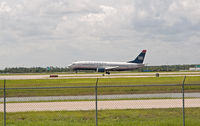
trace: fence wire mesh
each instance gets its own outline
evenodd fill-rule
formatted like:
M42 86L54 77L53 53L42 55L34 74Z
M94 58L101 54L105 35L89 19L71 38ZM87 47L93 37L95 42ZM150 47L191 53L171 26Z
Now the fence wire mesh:
M12 97L12 99L6 98L8 99L7 108L7 124L10 125L12 121L13 124L17 126L27 126L33 125L46 126L46 125L50 126L54 126L73 125L81 126L82 124L93 125L94 125L95 121L95 103L93 100L87 99L87 101L84 101L84 99L79 99L79 96L46 96L43 91L44 90L49 94L61 91L62 92L69 92L73 89L71 88L67 89L41 89L43 90L35 89L31 89L30 88L30 92L37 92L41 94L41 96L27 96L27 93L24 97L17 95L24 91L23 90L19 90L15 91L16 97ZM12 92L12 89L7 91L7 93ZM25 89L25 90L29 90L29 89ZM93 94L94 96L94 92L93 90Z
M0 125L3 126L4 125L4 121L2 120L4 120L4 116L3 109L4 108L3 105L3 93L4 93L3 89L3 85L4 85L2 80L0 80Z
M194 125L199 126L200 124L199 119L200 121L200 89L199 91L200 87L200 86L191 86L187 85L186 87L185 85L185 125L187 126Z
M110 85L107 87L103 87L99 86L98 91L98 106L100 110L98 113L99 121L100 126L109 126L111 125L122 126L126 125L131 126L135 125L140 126L150 126L173 125L182 125L182 111L181 104L182 106L181 93L181 86L172 85L158 86L161 84L154 84L154 85L146 83L146 84L129 83L128 84L126 80L122 80L118 82L118 86L113 88L109 80L108 82L102 81L99 82L99 85Z
M181 82L174 84L170 84L157 82L152 84L147 82L143 83L126 81L126 79L115 79L114 81L110 79L99 79L98 84L96 88L96 79L88 79L86 82L85 79L76 79L72 80L62 79L50 79L44 80L7 80L6 87L6 106L7 114L6 112L7 125L22 126L33 126L37 125L46 126L61 126L65 125L88 126L92 126L97 125L96 121L98 118L98 126L109 126L113 125L118 126L131 126L135 125L140 126L166 126L170 125L177 126L183 125L183 108L182 89ZM185 87L185 109L186 125L191 126L196 126L200 125L200 99L199 101L200 93L200 86L199 84L200 80L188 81L194 85L188 85L187 80ZM0 104L0 124L3 125L4 114L3 113L3 81L0 88L0 97L1 95ZM95 97L98 98L97 107ZM96 115L96 107L98 110ZM95 95L97 92L97 97Z

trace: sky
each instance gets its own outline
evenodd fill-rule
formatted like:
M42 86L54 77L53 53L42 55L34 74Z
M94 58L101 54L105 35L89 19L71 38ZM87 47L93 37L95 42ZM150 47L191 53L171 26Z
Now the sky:
M32 0L0 0L0 68L11 67L45 67L50 66L65 67L72 62L81 60L104 61L127 61L132 60L144 49L148 50L144 62L148 65L160 65L183 64L200 64L200 58L200 0Z

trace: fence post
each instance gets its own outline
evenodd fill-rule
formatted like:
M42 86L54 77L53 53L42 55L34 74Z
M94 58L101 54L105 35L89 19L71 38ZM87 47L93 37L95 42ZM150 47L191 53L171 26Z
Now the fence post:
M95 92L95 97L96 103L95 101L96 111L96 126L98 126L98 96L97 98L98 94L98 91L97 93L98 90L97 91L98 86L98 77L96 81Z
M6 126L6 80L4 80L4 126Z
M184 93L184 85L186 77L185 75L184 78L182 86L182 102L183 106L182 110L183 114L183 126L185 126L185 106Z

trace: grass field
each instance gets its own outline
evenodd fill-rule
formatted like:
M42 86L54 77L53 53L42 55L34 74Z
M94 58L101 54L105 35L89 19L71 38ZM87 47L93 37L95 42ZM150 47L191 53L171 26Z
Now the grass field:
M8 88L33 87L53 87L74 86L94 86L96 82L96 78L85 78L83 79L50 79L18 80L7 80L6 83L6 87ZM72 88L68 89L30 89L22 90L24 89L16 90L7 90L7 95L8 97L19 96L17 97L24 96L51 96L84 95L94 95L95 91L94 88ZM161 77L157 78L153 77L147 77L145 78L103 78L99 79L99 83L98 84L99 86L106 85L141 85L160 84L181 84L183 80L183 77ZM173 86L169 87L121 87L103 88L99 88L98 90L99 94L124 94L145 93L156 93L177 92L181 92L181 86ZM187 77L185 84L200 84L200 78L199 76L196 76L192 77ZM185 89L188 92L200 92L200 86L186 86ZM2 89L3 87L3 80L0 80L0 83ZM3 95L3 91L1 90L0 96L2 97Z
M183 110L174 108L175 109L154 109L132 110L102 110L98 112L98 121L100 126L181 126L182 124L182 111ZM56 112L30 112L12 113L8 113L7 116L7 125L10 126L65 126L94 126L95 124L95 111L58 111ZM186 125L189 126L200 126L200 108L187 108L185 112L186 114ZM0 113L0 125L3 125L3 113Z
M96 79L94 78L80 78L82 79L76 78L78 79L41 79L23 80L7 80L7 87L13 87L11 88L18 87L50 87L69 86L94 86L96 81ZM99 81L98 85L129 85L148 84L181 84L183 80L183 77L161 77L157 78L153 77L147 77L143 78L100 78ZM200 76L195 76L193 77L187 77L186 80L185 84L199 84L200 82ZM1 87L3 87L3 80L0 80Z
M51 72L37 73L0 73L0 76L4 76L17 75L49 75L53 74L64 75L74 74L75 75L90 74L102 74L98 72L93 72L89 71L87 72L77 72L79 73L71 72ZM120 72L118 71L112 71L112 73L142 73L140 72L135 71L131 72L123 71L125 72L121 71ZM154 72L147 72L150 73L156 73ZM191 72L194 73L198 73L196 72ZM179 71L175 71L173 72L177 72ZM164 73L166 72L161 72Z

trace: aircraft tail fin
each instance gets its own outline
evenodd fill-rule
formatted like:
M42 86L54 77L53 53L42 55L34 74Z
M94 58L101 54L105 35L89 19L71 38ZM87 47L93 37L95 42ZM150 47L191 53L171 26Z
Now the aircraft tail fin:
M143 63L145 57L146 51L147 50L143 50L134 60L130 61L127 62L129 63Z

